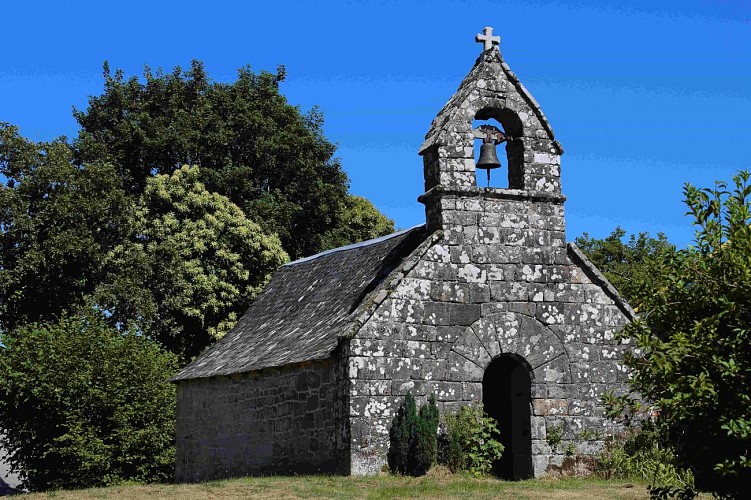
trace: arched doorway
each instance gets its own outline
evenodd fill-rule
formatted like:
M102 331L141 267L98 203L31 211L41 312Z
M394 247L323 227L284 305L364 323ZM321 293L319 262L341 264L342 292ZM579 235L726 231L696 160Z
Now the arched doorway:
M505 448L501 460L494 464L494 474L505 479L525 479L533 476L531 444L531 370L527 362L520 356L513 354L504 354L492 360L486 369L483 378L483 403L486 413L498 421L501 441Z

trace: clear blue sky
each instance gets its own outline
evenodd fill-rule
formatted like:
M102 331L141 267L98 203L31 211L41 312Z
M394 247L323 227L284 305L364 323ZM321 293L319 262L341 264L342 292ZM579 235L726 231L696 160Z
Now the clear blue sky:
M705 187L751 164L751 1L579 1L364 2L348 1L289 2L95 1L23 2L0 0L5 48L0 53L0 120L19 125L24 136L43 141L62 135L74 136L77 129L70 108L86 108L87 96L102 93L101 66L105 59L128 75L141 75L144 64L169 69L200 58L214 80L231 81L241 65L273 71L279 63L286 65L288 77L281 88L291 102L305 111L318 104L324 113L326 137L340 145L337 153L350 177L352 192L369 198L402 228L424 222L423 208L415 199L423 191L421 158L416 154L431 121L471 68L482 46L474 43L474 35L489 24L502 37L501 50L508 64L540 103L565 150L562 167L569 241L585 231L603 238L618 224L630 231L664 232L678 245L690 244L694 231L684 213L681 190L686 181Z

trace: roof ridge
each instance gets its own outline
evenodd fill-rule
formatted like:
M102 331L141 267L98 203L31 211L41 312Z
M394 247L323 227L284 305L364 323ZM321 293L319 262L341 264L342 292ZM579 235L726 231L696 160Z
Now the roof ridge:
M523 84L516 74L512 71L500 52L498 55L500 60L502 70L506 75L511 84L515 86L520 95L525 99L530 107L537 117L541 124L548 134L555 147L562 156L564 152L562 145L557 140L550 124L540 105L537 101Z
M262 293L257 296L232 330L170 380L176 381L237 374L329 357L338 344L341 334L348 331L364 299L371 297L369 291L391 276L391 269L399 266L425 238L424 225L330 251L331 256L322 259L308 258L296 266L283 267L276 271ZM349 248L355 251L338 251Z
M301 258L285 264L280 267L285 267L294 265L309 261L320 257L338 252L364 247L379 243L425 226L425 224L423 223L404 230L399 231L375 238L323 251L313 255Z

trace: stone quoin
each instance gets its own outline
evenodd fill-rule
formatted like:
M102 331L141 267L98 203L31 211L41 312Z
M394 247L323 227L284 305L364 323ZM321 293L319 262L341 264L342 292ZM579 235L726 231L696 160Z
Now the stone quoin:
M506 451L495 471L507 478L539 477L561 465L567 451L585 455L597 452L613 425L605 419L600 397L606 390L624 391L627 375L621 362L625 346L615 343L613 335L634 317L634 312L574 244L565 242L564 196L561 191L561 147L538 104L504 62L499 49L500 40L489 27L475 39L485 47L468 75L434 120L419 151L424 165L426 224L377 239L332 250L290 263L279 269L233 330L173 378L178 387L176 476L179 481L197 481L244 475L324 472L348 474L376 474L386 462L389 428L399 405L408 391L422 400L435 393L441 411L451 411L474 401L483 401L487 412L498 419ZM476 123L491 121L506 135L504 164L508 169L508 188L479 187L475 166ZM560 434L561 442L552 447L549 434Z

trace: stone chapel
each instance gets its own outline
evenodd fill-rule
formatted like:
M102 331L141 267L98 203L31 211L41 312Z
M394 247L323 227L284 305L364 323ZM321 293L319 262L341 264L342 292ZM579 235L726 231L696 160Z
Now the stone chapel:
M506 450L497 470L505 478L539 477L562 462L567 450L586 455L598 451L612 425L604 418L600 395L607 390L623 390L627 376L621 363L623 348L613 340L614 333L634 317L634 311L573 243L566 243L560 157L564 153L540 107L503 60L498 39L488 27L477 39L485 47L470 72L432 123L418 154L423 156L425 191L417 200L425 205L426 223L415 228L297 260L280 268L234 329L173 378L178 388L176 444L178 481L198 481L243 475L302 473L374 474L385 464L392 418L408 390L422 400L435 393L442 412L479 400L498 422ZM479 122L496 124L496 136L505 138L508 188L483 187L484 177L476 174L475 151L484 129L472 128ZM552 446L546 438L550 432L562 433L560 445Z

